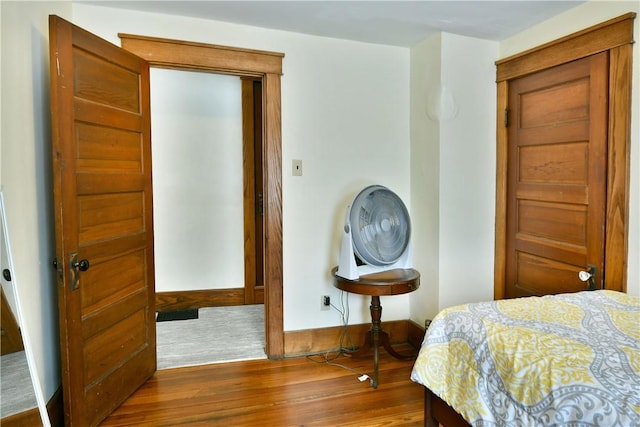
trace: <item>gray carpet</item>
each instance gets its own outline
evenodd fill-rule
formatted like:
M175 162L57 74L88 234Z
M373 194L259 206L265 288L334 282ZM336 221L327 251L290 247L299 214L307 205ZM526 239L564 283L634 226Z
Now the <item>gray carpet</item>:
M263 304L225 307L200 308L199 319L166 321L156 323L157 339L157 355L158 369L163 369L242 360L262 359L266 358L264 350L265 337L264 328L264 308Z
M37 406L37 403L32 383L26 358L24 351L1 355L0 370L1 374L0 407L0 418L2 418L31 409Z

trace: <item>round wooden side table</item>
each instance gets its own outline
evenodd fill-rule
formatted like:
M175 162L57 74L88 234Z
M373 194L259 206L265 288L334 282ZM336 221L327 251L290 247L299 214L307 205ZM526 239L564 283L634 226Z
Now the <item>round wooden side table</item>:
M352 293L371 296L370 312L371 316L371 327L365 337L364 343L360 349L351 355L356 356L364 355L369 349L373 347L374 359L374 372L371 384L373 388L377 388L378 382L378 372L379 348L380 344L387 352L394 357L401 360L413 360L416 355L403 355L395 351L390 344L389 335L381 328L381 319L382 307L380 303L380 296L388 296L408 293L418 289L420 282L420 273L413 269L395 269L361 276L357 279L347 279L337 275L337 266L332 271L335 286L339 289Z

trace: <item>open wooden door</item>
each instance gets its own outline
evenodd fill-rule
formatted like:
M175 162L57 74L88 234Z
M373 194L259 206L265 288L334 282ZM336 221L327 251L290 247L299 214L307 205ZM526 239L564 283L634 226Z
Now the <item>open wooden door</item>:
M107 42L56 16L50 16L50 50L53 171L57 266L63 391L66 425L96 426L156 371L156 361L150 131L149 66L144 60Z

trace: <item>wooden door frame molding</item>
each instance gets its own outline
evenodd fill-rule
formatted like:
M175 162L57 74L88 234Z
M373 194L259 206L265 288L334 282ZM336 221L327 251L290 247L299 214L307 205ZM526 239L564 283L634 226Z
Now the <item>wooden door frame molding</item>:
M281 98L282 53L246 49L201 43L125 34L119 34L122 47L146 60L152 67L220 73L261 79L263 92L263 141L264 169L263 174L265 186L264 203L265 229L265 265L264 269L265 293L264 297L265 315L265 350L268 357L272 359L284 358L282 219Z
M508 108L509 80L513 79L602 52L609 52L609 105L606 214L605 247L605 287L609 289L626 292L628 232L630 151L632 59L633 27L636 14L631 12L543 45L497 61L497 87L496 208L494 287L495 300L504 298L506 285L507 189L508 129L504 123L505 112Z

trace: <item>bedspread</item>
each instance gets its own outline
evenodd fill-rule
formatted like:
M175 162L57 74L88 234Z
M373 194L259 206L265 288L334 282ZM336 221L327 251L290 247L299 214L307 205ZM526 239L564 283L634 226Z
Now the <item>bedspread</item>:
M640 298L613 291L600 290L550 296L521 298L461 305L446 309L439 313L430 325L412 372L411 379L427 387L457 411L474 426L640 426Z

